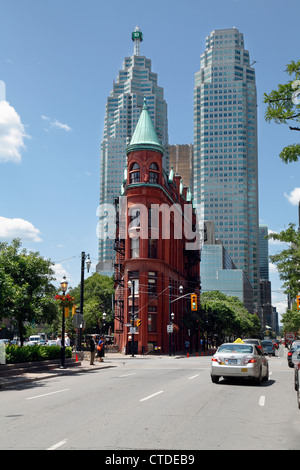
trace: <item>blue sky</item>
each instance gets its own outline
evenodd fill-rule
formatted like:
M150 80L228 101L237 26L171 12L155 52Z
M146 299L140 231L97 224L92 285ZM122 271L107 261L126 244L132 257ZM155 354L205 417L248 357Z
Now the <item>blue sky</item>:
M25 248L36 251L55 262L58 279L65 273L73 287L80 282L80 256L82 251L89 253L95 267L97 260L96 212L99 198L100 147L103 134L105 103L125 57L133 54L132 32L137 24L141 27L144 37L140 52L152 61L152 70L158 74L158 84L163 87L168 107L169 143L193 143L193 98L194 76L200 67L200 56L205 47L205 38L215 29L235 27L244 34L245 46L255 64L258 99L259 197L260 222L268 225L269 229L278 232L292 222L298 224L298 209L289 196L294 193L296 203L300 196L299 163L286 165L277 157L284 146L299 141L299 136L283 125L269 124L264 121L263 95L287 80L285 67L291 60L299 60L299 0L210 0L152 0L148 2L141 0L117 0L110 2L99 0L0 0L0 79L6 84L6 103L0 109L8 118L5 126L0 122L0 240L10 241L12 237L19 236ZM286 303L277 274L272 272L272 300L281 313ZM270 244L270 254L281 248ZM10 131L11 138L7 141L2 137Z

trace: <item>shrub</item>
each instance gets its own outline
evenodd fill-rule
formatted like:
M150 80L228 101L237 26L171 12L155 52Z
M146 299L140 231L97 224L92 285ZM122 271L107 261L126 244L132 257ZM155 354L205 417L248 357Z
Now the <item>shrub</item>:
M61 355L61 350L60 346L48 346L40 345L26 346L20 347L16 345L6 345L6 362L11 364L16 363L34 362L38 361L60 359ZM72 358L72 349L68 346L65 351L65 358Z

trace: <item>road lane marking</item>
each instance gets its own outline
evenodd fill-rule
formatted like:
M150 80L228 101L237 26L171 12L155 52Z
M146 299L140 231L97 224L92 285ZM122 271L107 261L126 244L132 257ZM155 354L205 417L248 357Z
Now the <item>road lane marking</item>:
M199 374L197 374L193 376L188 378L190 380L195 378L199 376Z
M145 401L149 399L162 393L163 393L163 391L159 391L155 393L144 398L139 400L141 402Z
M64 392L70 390L68 389L62 389L64 390L54 391L56 392L51 392L44 394L40 395L27 398L26 399L26 400L30 400L42 397L49 396L55 394Z
M127 373L129 374L124 374L117 377L121 378L119 377L125 377L133 375L136 375L136 373Z
M265 404L265 396L261 396L259 400L259 405L263 407Z
M66 444L67 440L66 438L65 440L63 440L54 445L47 449L48 450L55 450L65 444Z

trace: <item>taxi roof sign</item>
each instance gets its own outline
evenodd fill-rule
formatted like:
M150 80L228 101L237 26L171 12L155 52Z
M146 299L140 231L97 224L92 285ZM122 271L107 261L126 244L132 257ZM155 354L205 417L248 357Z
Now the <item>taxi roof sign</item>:
M245 342L241 339L239 338L235 340L234 343L243 343Z

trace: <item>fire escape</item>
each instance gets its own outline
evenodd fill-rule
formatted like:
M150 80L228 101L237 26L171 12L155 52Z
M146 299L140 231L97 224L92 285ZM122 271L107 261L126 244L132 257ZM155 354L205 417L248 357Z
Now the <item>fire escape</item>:
M119 322L120 330L124 331L123 330L124 320L124 271L125 249L125 240L119 237L119 214L118 199L116 199L115 203L117 211L116 212L117 216L116 219L117 231L116 238L114 244L114 249L116 252L116 261L114 265L114 276L115 298L115 319Z

